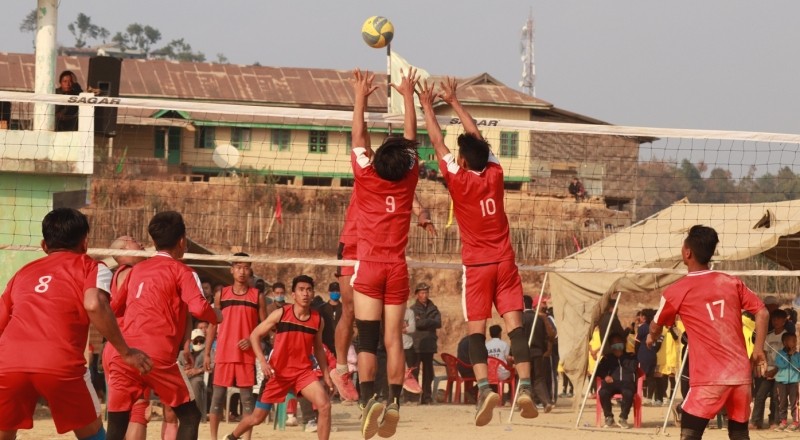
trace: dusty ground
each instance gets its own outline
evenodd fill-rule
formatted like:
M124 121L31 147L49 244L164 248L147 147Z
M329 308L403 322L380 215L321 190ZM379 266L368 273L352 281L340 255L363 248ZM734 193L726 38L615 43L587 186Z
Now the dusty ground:
M516 415L512 423L507 423L510 406L497 408L493 422L483 428L476 428L473 424L473 405L440 404L429 406L418 406L406 405L401 408L401 421L395 439L482 439L527 440L534 437L548 439L569 440L665 438L656 434L663 422L667 407L643 407L643 428L626 430L594 428L595 404L594 399L589 399L581 423L582 429L575 429L576 412L572 410L573 399L559 399L556 409L548 414L541 414L537 419L527 420ZM333 424L335 431L331 433L331 439L359 439L359 413L357 407L335 404L333 408ZM282 432L273 430L272 425L263 424L255 429L253 439L279 438L288 440L317 439L315 434L305 432L299 427L288 427ZM45 411L36 419L34 430L20 432L18 440L60 438ZM751 438L756 439L764 438L777 439L796 437L797 433L781 433L764 430L751 432ZM706 430L705 439L727 439L727 430ZM160 434L160 421L154 421L148 433L148 439L157 440ZM671 419L665 434L671 438L679 438L679 429L672 426ZM209 439L208 424L202 424L200 431L200 439ZM229 433L234 425L222 423L220 433ZM70 434L62 438L72 438ZM628 422L633 420L632 414Z

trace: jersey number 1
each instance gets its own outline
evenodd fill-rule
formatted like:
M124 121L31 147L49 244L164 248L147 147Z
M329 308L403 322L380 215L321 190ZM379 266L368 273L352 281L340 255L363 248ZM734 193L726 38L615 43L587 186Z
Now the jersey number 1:
M712 305L715 306L719 306L719 317L720 319L724 318L724 307L725 301L723 300L718 300L710 303L706 303L706 307L708 311L711 321L715 321L715 317L712 309Z

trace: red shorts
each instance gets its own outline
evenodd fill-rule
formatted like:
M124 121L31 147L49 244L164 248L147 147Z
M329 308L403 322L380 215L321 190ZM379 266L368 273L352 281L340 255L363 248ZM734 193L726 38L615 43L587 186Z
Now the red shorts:
M340 242L337 253L337 260L357 260L357 245L353 244L347 244ZM337 276L338 277L352 276L354 273L354 266L348 266L339 266Z
M214 369L214 376L213 385L223 387L236 387L240 388L247 387L251 387L255 385L255 363L241 363L227 362L225 363L216 363Z
M464 275L462 297L462 305L464 316L467 321L478 321L492 318L492 304L501 316L510 311L523 311L523 293L521 280L516 263L512 260L497 263L475 266L464 266Z
M719 413L722 408L726 408L729 419L741 423L748 423L750 418L751 384L743 384L739 385L708 385L692 386L682 404L682 410L694 416L706 419L712 419Z
M176 362L168 363L153 359L153 368L148 374L142 375L136 370L126 364L118 356L110 361L106 373L108 393L107 404L108 411L112 412L127 411L131 410L135 402L147 395L148 388L152 388L159 397L161 402L174 408L195 399L185 377Z
M269 379L262 394L259 398L260 403L269 404L283 403L289 391L293 390L296 394L300 392L306 387L311 384L318 381L319 379L315 371L311 370L307 370L290 377L273 377Z
M86 426L95 421L100 413L100 404L90 379L88 369L83 376L66 377L53 374L13 372L0 373L0 431L8 431L22 429L31 429L33 425L33 417L37 402L40 396L47 400L57 432L61 434Z
M405 261L394 263L382 263L366 261L359 261L355 267L355 273L351 279L351 283L355 291L376 299L382 300L385 305L398 305L406 303L410 293L408 267Z

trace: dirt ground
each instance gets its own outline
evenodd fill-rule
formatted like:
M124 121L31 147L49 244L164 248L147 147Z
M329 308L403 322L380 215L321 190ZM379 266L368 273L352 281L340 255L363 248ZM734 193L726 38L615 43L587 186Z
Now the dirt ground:
M657 434L663 422L667 407L643 407L643 427L626 430L594 428L595 400L589 398L581 423L581 429L574 428L577 412L572 409L574 399L561 398L553 411L548 414L542 414L536 419L523 419L516 414L511 424L507 422L510 410L510 405L496 409L493 421L487 426L478 428L473 425L474 405L456 404L438 404L431 406L404 405L401 409L401 419L395 439L419 440L424 439L481 439L527 440L534 437L547 439L570 440L665 438L679 438L679 429L673 426L671 417L664 437ZM356 405L333 404L333 430L330 439L359 439L359 411ZM284 432L273 430L272 424L264 424L254 429L253 440L276 438L291 440L316 439L316 434L304 432L301 427L287 427ZM46 410L42 410L36 420L34 430L21 431L18 435L19 440L34 439L73 438L69 434L59 437ZM798 434L775 432L765 430L751 432L751 438L756 439L764 438L777 439L796 436ZM147 440L155 440L160 438L161 421L151 421ZM727 439L727 430L706 430L705 439ZM208 423L203 423L200 429L200 439L209 439ZM223 423L220 428L220 434L230 433L235 425ZM618 415L618 406L613 409ZM633 421L632 413L629 422Z

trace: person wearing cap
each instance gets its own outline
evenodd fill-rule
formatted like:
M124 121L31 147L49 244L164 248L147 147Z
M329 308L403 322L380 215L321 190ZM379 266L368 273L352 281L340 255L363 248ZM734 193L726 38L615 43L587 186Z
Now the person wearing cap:
M204 381L204 353L206 337L206 332L200 328L194 328L191 333L190 345L191 361L187 363L183 356L179 357L179 362L182 366L187 377L190 386L195 396L195 401L201 413L203 414L202 421L206 422L207 404L207 396L206 385Z
M416 367L417 371L414 378L418 380L418 374L419 364L422 363L422 390L420 403L424 405L432 403L433 359L433 355L438 351L436 330L441 328L441 314L438 308L429 298L430 286L425 283L420 283L415 287L416 302L410 307L414 314L416 330L412 335L414 350L417 356L416 365L408 363L412 368Z

